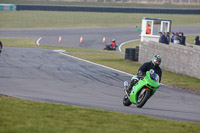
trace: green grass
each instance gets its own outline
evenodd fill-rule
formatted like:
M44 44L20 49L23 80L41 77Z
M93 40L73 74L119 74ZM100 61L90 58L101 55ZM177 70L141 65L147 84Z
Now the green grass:
M122 71L136 75L138 70L141 65L137 62L127 61L124 60L124 55L110 55L90 53L70 53L70 55L71 55L88 60L96 63L105 65ZM172 85L176 87L187 89L194 89L195 92L200 92L200 79L195 78L191 77L185 75L177 74L163 70L163 75L162 80L161 82L165 84ZM195 87L194 85L195 83Z
M200 36L200 34L196 35L188 35L186 36L186 40L187 44L194 44L194 41L196 36Z
M171 132L174 133L197 133L200 129L200 123L184 122L179 122L150 117L140 115L128 114L107 111L94 109L84 108L74 106L57 104L45 103L4 97L0 97L0 132L3 133L67 133L103 133L101 132L107 133L114 132L116 133L129 132L133 131L139 133L147 132L150 133L167 133Z
M87 6L103 6L120 7L144 7L151 8L149 7L156 8L200 8L200 5L197 4L193 5L184 4L180 5L181 4L175 5L177 4L172 4L154 3L147 3L141 4L143 3L137 3L115 2L104 2L106 3L100 2L73 2L54 0L22 0L0 0L0 3L23 4L38 4L55 5L70 5Z
M3 46L16 46L23 47L36 46L36 39L30 38L0 38L1 43L2 41Z
M125 52L125 49L128 48L135 48L140 45L140 40L134 40L136 41L129 42L125 44L121 47L122 52Z
M191 25L196 26L200 25L200 19L199 15L181 15L153 14L131 14L125 13L127 14L121 13L102 13L80 12L57 12L35 11L23 11L11 12L7 12L1 11L3 12L0 12L1 19L0 24L0 29L24 29L28 28L32 29L39 28L70 28L91 27L131 27L140 26L142 17L146 17L161 18L168 19L172 20L173 24L173 26L187 26Z
M3 133L41 133L60 133L64 132L73 133L89 133L115 132L117 133L134 131L140 133L144 132L153 133L169 133L167 132L179 133L198 132L200 129L199 123L183 122L178 122L155 118L138 115L118 113L94 109L90 109L64 105L36 102L11 98L0 97L0 132ZM0 24L0 29L25 28L56 28L89 27L101 27L124 26L140 25L141 21L141 17L145 14L128 14L84 13L82 17L80 13L62 12L0 12L1 19ZM135 74L140 65L136 62L124 61L124 55L101 54L104 53L117 53L98 50L63 47L45 46L37 46L35 43L37 39L24 38L26 39L18 38L0 38L4 45L4 46L40 48L60 49L64 49L68 51L95 52L93 51L99 52L98 54L90 53L70 53L72 55L96 62L102 64L127 72ZM163 82L168 82L171 84L177 84L177 79L182 79L179 85L193 87L191 84L196 84L198 90L200 87L199 79L191 78L187 76L179 75L164 71ZM195 19L189 24L199 25L199 19ZM186 19L186 16L181 16L181 20ZM112 26L113 20L117 22ZM109 19L113 17L117 18L111 20ZM135 17L140 18L135 21ZM186 25L188 23L180 23ZM176 22L179 22L178 18ZM160 15L161 18L163 15Z
M100 54L96 53L98 54L92 53L70 53L70 55L71 55L88 60L96 63L111 67L128 73L135 74L133 75L137 74L137 71L140 65L138 62L126 61L124 59L124 55L119 55L121 54L115 55L117 54L110 55Z
M62 49L73 52L95 52L110 53L110 51L103 51L92 49L82 48L68 47L56 46L40 45L39 46L37 45L36 44L37 39L29 38L0 38L1 43L2 41L3 46L16 47L25 47L34 48L49 49ZM111 52L112 53L115 51Z
M177 133L185 133L189 132L194 133L198 132L200 129L199 123L183 122L179 122L144 116L140 115L128 114L106 111L94 109L82 108L74 106L46 103L37 102L5 97L0 97L0 132L5 133L49 133L65 133L63 132L72 133L90 133L114 132L118 133L125 132L130 132L132 131L140 133L144 132L153 133L166 133L170 132ZM70 53L71 55L85 59L121 70L129 73L136 74L137 70L140 65L136 62L124 61L124 55L116 54L102 54L105 53L118 53L116 52L110 52L106 51L98 50L75 48L64 47L44 46L37 46L35 43L36 39L22 38L0 38L5 46L16 46L36 48L64 49L68 51L93 52L95 51L99 53ZM180 82L183 87L188 85L195 84L197 89L200 88L200 84L199 79L191 78L187 76L179 75L169 72L164 71L163 76L163 82L168 82L176 85Z
M198 89L194 92L200 92L200 79L194 78L184 75L180 74L176 74L168 71L163 70L163 74L162 83L170 85L177 87L186 89L190 90L190 88L193 89ZM133 41L126 44L122 46L122 51L124 52L126 48L134 48L140 44L140 40L136 40L138 41ZM189 44L194 44L194 38L198 35L187 35L186 38L186 43ZM137 72L133 73L136 74L136 73ZM195 85L195 86L192 85L196 84ZM199 34L198 36L200 36ZM137 69L136 67L135 69Z

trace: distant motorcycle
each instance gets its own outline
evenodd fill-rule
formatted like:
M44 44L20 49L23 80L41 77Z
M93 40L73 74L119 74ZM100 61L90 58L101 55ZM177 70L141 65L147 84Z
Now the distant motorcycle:
M0 54L1 54L3 46L2 42L0 40Z
M104 50L112 50L116 51L117 47L117 45L113 46L111 45L113 44L108 43L110 44L106 44Z
M146 76L142 79L137 82L133 87L131 91L130 96L127 92L128 87L128 83L126 80L124 83L124 89L125 95L123 99L123 102L124 106L129 106L133 103L134 105L135 103L138 108L142 108L147 101L156 91L160 86L159 80L159 76L155 73L153 69L150 69L152 70L146 72ZM135 79L135 75L133 78L132 76L132 80Z

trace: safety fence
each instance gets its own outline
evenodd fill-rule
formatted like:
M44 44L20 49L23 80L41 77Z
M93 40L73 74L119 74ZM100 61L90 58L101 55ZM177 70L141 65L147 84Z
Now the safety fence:
M80 6L60 6L42 5L17 5L16 9L17 11L24 10L32 10L49 11L69 11L86 12L104 12L121 13L144 13L161 14L200 14L200 9L163 9L145 8L130 8L112 7L98 7Z
M193 5L200 4L200 0L38 0L36 1L49 2L56 2L54 1L59 2L92 2L107 3L142 3L142 4L146 3L149 4L147 3L154 4L179 4L181 5L186 4Z

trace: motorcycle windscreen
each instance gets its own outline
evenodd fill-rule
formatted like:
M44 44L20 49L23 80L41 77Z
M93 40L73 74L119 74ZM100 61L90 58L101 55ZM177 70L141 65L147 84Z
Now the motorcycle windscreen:
M159 81L159 76L155 73L151 73L150 76L151 79L155 81Z

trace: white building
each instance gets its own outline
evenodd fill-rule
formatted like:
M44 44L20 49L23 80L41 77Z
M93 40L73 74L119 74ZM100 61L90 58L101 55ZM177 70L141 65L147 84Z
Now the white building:
M142 20L141 35L141 42L145 41L146 42L152 41L157 42L159 42L159 32L171 32L171 27L172 21L170 20L164 19L152 18L148 18L144 17ZM148 28L147 28L148 26L149 24L150 29L150 33L147 33Z

